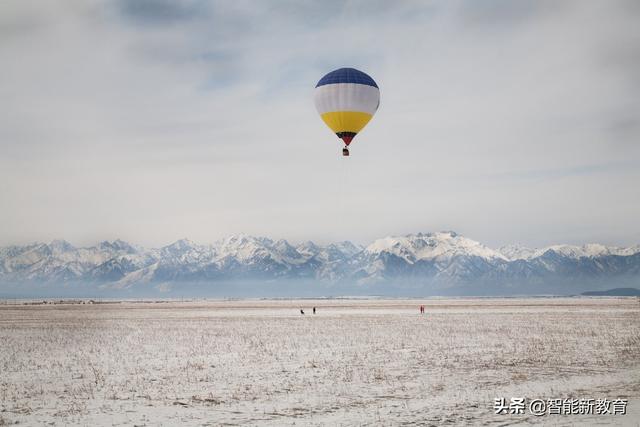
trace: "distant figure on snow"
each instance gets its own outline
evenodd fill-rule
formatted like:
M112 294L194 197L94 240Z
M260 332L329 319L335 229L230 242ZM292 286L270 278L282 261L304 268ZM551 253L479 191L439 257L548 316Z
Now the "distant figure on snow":
M313 307L313 313L315 316L316 312L316 307Z
M303 310L304 309L300 309L300 312L303 316L305 314Z
M426 306L422 305L420 307L420 313L423 314L425 313L425 307Z

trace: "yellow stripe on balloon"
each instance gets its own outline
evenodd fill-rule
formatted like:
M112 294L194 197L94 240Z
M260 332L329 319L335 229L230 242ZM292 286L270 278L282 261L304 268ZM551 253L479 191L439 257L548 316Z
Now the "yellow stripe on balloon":
M357 133L369 122L373 115L364 112L348 111L336 111L334 112L328 112L321 115L322 119L332 131L336 133L343 132L350 132Z

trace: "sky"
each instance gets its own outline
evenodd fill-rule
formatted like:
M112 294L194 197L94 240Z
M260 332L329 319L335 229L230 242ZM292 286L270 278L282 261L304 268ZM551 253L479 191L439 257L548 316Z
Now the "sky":
M63 238L79 246L117 238L148 246L160 246L185 237L204 244L237 233L322 242L349 240L364 244L387 235L452 230L493 247L514 243L537 247L558 243L579 244L593 242L625 246L640 243L640 25L639 1L300 1L232 1L170 0L56 1L7 0L0 2L0 246ZM380 110L353 142L350 158L342 158L340 142L322 122L313 105L314 86L324 74L339 67L355 67L373 76L381 90Z

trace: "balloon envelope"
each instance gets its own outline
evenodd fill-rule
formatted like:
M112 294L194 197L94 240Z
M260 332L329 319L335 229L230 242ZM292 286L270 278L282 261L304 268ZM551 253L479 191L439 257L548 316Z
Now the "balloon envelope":
M316 86L314 98L316 108L323 120L332 131L348 145L356 135L367 124L378 109L380 97L379 89L375 81L367 74L353 68L340 68L325 75Z

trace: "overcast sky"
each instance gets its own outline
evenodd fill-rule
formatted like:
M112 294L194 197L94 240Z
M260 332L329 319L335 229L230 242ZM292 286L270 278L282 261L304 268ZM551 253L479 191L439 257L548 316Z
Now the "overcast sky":
M297 241L310 239L322 242L348 239L364 243L381 236L451 229L492 246L514 243L536 246L564 242L626 245L640 243L640 4L635 1L288 1L47 1L5 0L0 3L0 245L64 238L79 246L114 237L154 247L185 237L203 243L241 232ZM381 106L373 120L353 142L351 158L342 158L339 141L321 121L313 105L314 84L327 72L347 65L368 72L381 88Z

